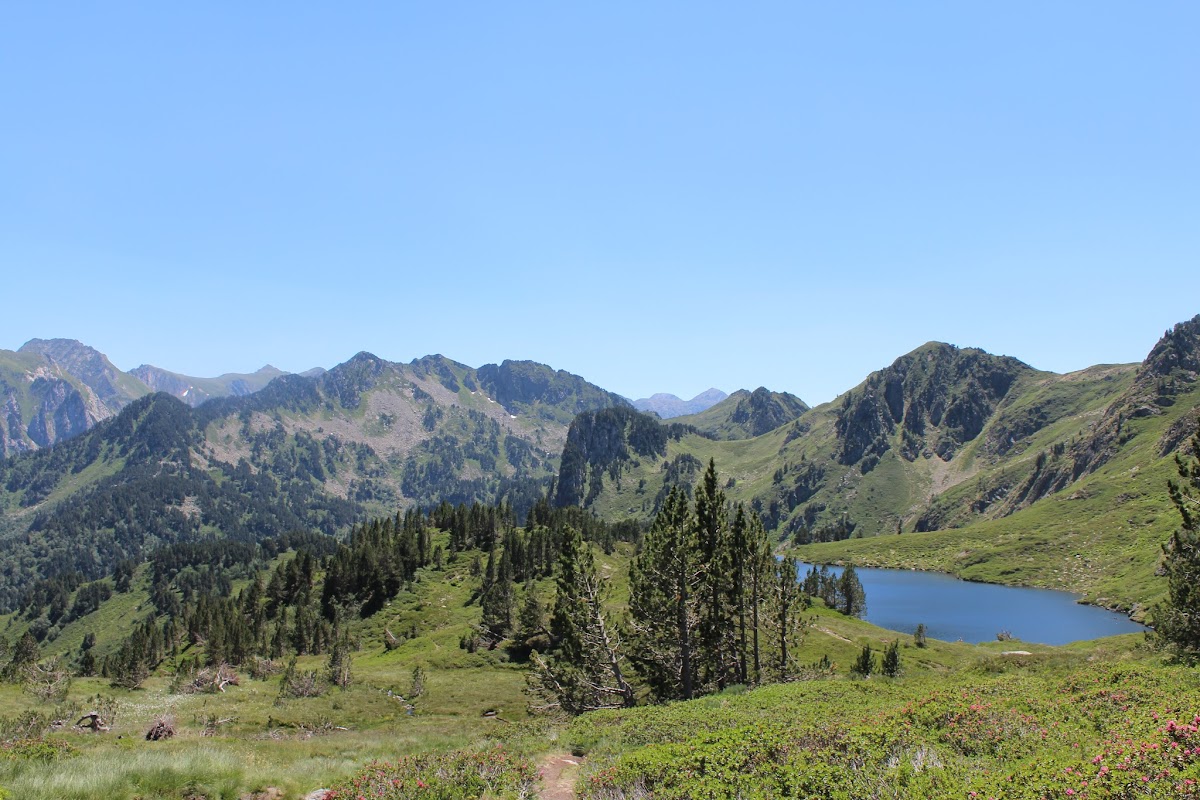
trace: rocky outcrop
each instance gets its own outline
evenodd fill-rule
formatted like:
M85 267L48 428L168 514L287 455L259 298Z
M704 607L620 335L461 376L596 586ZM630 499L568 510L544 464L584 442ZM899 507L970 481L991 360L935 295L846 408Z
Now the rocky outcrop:
M50 356L32 350L24 352L0 351L0 457L38 449L79 435L100 420L112 416L119 401L106 384L108 376L82 369L97 386L97 391L68 371L67 365L78 368L81 363L67 359L65 364L56 363ZM97 392L106 392L107 402L101 400Z
M899 433L899 454L909 462L923 455L933 455L948 462L965 444L978 436L1004 397L1021 375L1033 372L1031 367L1013 358L992 355L977 349L962 349L944 343L930 343L896 360L890 367L872 374L863 384L846 394L835 423L839 444L838 461L844 465L866 461L870 465L894 445L893 437Z
M1103 416L1086 435L1074 442L1058 457L1039 467L1033 478L1038 485L1023 488L1022 505L1026 505L1086 475L1093 473L1109 461L1121 447L1136 434L1128 425L1129 420L1162 414L1176 404L1176 398L1194 384L1200 376L1200 314L1165 332L1141 364L1131 387L1110 404ZM1189 414L1170 427L1156 445L1160 455L1167 455L1185 441L1194 426L1195 415Z
M791 394L772 392L764 387L760 387L738 402L730 417L732 423L745 429L752 438L775 429L796 419L809 408L805 403Z

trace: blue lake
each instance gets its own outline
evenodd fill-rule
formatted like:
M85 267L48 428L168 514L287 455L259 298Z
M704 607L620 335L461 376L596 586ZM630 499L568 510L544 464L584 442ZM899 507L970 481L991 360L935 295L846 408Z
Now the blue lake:
M924 623L929 637L943 640L972 642L995 641L998 632L1006 631L1024 642L1057 645L1075 641L1148 630L1124 615L1097 607L1077 603L1074 595L1059 591L1006 586L964 581L944 573L866 568L855 568L866 595L867 609L864 619L883 628L911 634L919 623ZM811 565L802 563L799 573L801 581ZM840 568L830 567L832 573L840 575Z

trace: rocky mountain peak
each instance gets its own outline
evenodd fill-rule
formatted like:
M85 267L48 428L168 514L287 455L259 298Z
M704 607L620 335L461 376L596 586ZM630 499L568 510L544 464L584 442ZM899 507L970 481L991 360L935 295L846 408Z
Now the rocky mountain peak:
M946 343L930 342L897 359L892 365L869 376L865 382L845 395L835 425L840 444L839 462L849 464L865 460L867 470L892 446L892 436L900 433L901 455L910 461L924 453L934 454L943 460L950 460L964 444L977 436L1002 399L1021 375L1033 372L1032 368L1015 358L993 355L974 348L960 348Z

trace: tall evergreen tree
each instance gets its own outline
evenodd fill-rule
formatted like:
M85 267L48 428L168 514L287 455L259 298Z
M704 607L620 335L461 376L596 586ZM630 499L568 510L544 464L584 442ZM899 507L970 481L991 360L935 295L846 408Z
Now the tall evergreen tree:
M350 687L353 681L352 662L352 653L353 649L348 632L343 628L334 633L334 642L327 660L327 672L330 682L344 690Z
M722 689L737 675L737 661L734 651L736 628L732 623L733 609L729 598L734 591L731 584L734 555L727 519L725 494L719 487L715 461L711 459L696 493L695 518L697 557L701 568L701 584L697 597L700 615L698 650L701 654L701 681L710 689Z
M853 564L849 564L844 569L839 581L839 593L840 604L839 611L848 616L860 617L866 612L866 595Z
M730 595L729 599L736 617L737 625L737 656L736 665L738 683L748 684L749 676L748 656L750 651L748 633L750 610L748 601L749 593L746 586L752 555L749 525L743 506L739 503L735 510L734 519L730 529L731 579L728 586Z
M752 678L755 683L761 683L763 679L762 654L763 644L759 636L764 624L765 601L767 597L775 564L770 539L758 514L752 513L749 517L749 522L747 539L748 555L746 562L746 576L749 592L749 610L751 621L751 653L753 669Z
M1155 607L1153 615L1156 636L1189 659L1200 658L1200 428L1190 439L1191 457L1185 458L1177 452L1175 459L1179 482L1169 481L1168 488L1171 499L1181 517L1181 524L1164 547L1164 568L1167 578L1167 600Z
M630 656L658 699L693 699L698 688L696 654L699 614L695 597L703 576L703 565L699 563L695 538L695 524L688 507L687 496L677 487L672 487L643 541L642 549L631 566L629 608L634 637Z
M23 680L25 672L29 667L37 662L39 651L37 641L31 633L26 632L13 649L12 657L4 672L4 678L9 681L18 683Z
M489 566L481 599L482 611L481 627L483 635L492 647L513 631L513 622L515 598L512 557L509 550L505 548L498 560L498 566L494 566L495 558L489 557Z
M774 670L776 679L783 681L792 677L794 670L795 651L803 638L803 628L800 615L808 602L798 580L798 562L794 557L788 556L776 562L770 604L774 652Z
M554 651L550 660L533 653L534 670L531 678L535 692L547 699L551 705L573 714L604 708L630 707L635 703L634 691L627 679L620 636L603 609L607 586L597 574L591 549L574 529L568 529L564 538L559 564L556 597L550 627Z

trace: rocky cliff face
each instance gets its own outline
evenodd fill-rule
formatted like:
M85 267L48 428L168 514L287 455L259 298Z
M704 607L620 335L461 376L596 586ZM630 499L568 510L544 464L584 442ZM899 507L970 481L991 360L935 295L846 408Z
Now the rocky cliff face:
M738 390L715 405L699 413L674 418L674 422L692 426L705 435L718 440L733 440L754 438L794 421L810 408L800 398L785 392L774 392L762 387L752 391Z
M153 392L165 392L187 402L188 391L192 386L192 382L184 377L150 365L142 365L129 372L148 386Z
M40 356L49 364L74 377L90 390L93 412L99 419L114 415L135 398L148 394L148 388L139 381L124 373L112 364L104 354L75 340L63 339L32 339L20 348L18 352Z
M796 397L787 393L771 392L764 387L760 387L738 402L731 416L731 422L744 427L751 437L761 435L792 421L808 410L808 406Z
M99 352L71 340L38 340L34 339L18 351L0 351L0 438L0 457L49 446L82 433L99 421L112 416L136 397L147 393L147 389L118 370Z

